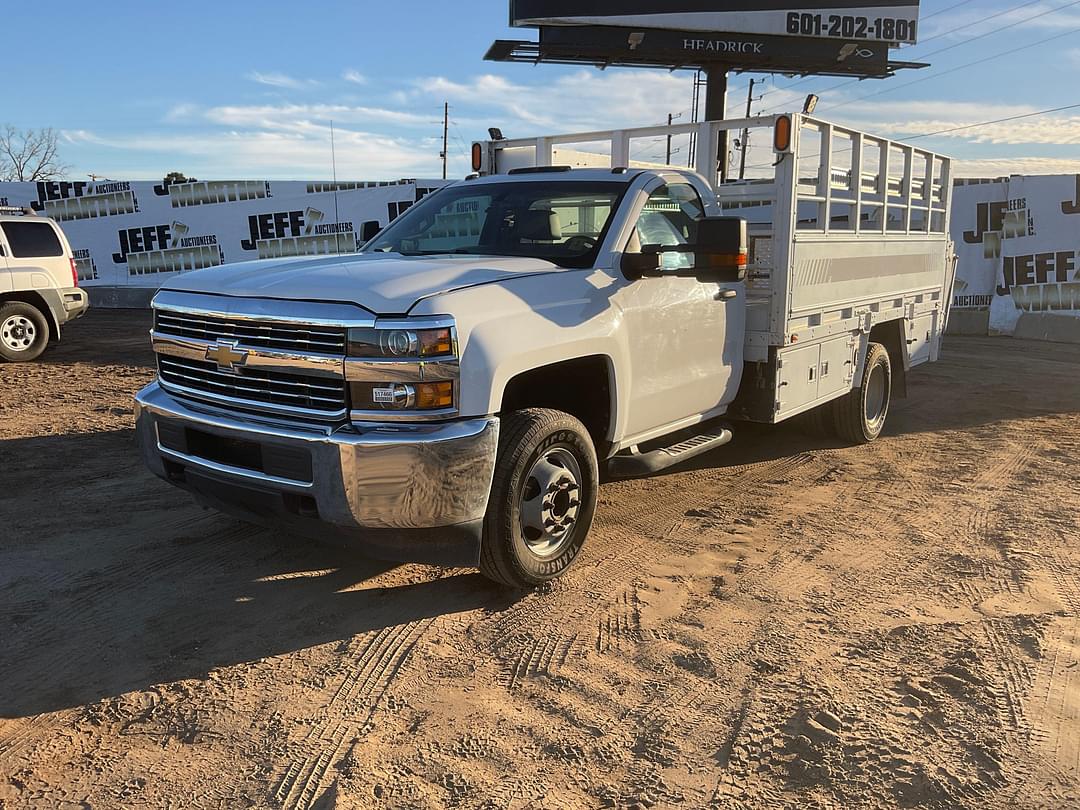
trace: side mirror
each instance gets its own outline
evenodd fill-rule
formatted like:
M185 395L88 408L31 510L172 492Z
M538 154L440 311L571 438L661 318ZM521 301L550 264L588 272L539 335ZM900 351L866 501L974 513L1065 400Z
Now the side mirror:
M626 278L633 281L639 280L648 276L659 276L661 269L661 259L658 251L647 249L640 253L624 253L621 262L621 270Z
M361 239L362 243L366 243L375 238L382 229L382 227L378 221L367 221L363 223L361 230Z
M698 276L722 282L733 282L745 280L748 261L748 241L746 220L738 217L708 217L699 221L696 242L692 246L695 254L694 265L695 272Z
M727 283L745 280L748 262L748 244L746 219L734 217L710 217L698 221L695 239L691 244L673 246L653 245L644 245L639 253L623 253L621 268L623 273L629 280L638 280L647 277L675 276L696 278L701 281ZM677 269L665 269L661 257L665 253L691 254L692 258L685 267Z

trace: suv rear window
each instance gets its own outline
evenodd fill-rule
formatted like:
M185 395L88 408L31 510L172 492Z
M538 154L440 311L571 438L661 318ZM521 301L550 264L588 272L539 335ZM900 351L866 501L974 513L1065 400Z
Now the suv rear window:
M56 257L65 255L59 239L52 226L47 222L31 222L6 222L1 226L9 244L14 258Z

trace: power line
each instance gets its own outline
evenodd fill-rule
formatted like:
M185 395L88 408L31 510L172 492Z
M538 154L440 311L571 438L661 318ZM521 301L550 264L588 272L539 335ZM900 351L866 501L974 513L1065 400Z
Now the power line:
M1047 10L1007 25L979 35L970 38L960 42L917 57L915 58L925 59L930 57L979 40L1002 32L1026 23L1036 19L1065 9L1080 4L1080 0L1073 0L1073 1L1052 9Z
M993 120L958 126L912 136L903 136L900 142L904 142L986 126L1045 115L1073 109L1080 109L1080 102L1069 105L1001 118ZM775 164L769 163L749 165L747 169L766 168ZM841 154L852 151L853 147L849 146L841 150L836 150L835 154ZM802 157L809 159L820 156L820 152ZM1073 143L1072 139L1061 143Z
M912 140L930 137L964 130L986 126L1050 114L1067 110L1080 108L1080 102L1055 108L1011 116L1003 118L945 129L913 136L905 136L905 140Z
M1029 0L1018 5L1009 7L989 16L981 18L974 22L948 30L934 36L927 38L918 44L923 45L928 43L966 29L980 25L997 18L1044 1L1042 0Z
M967 63L905 83L884 88L877 91L829 106L829 110L835 109L873 97L906 88L927 81L934 80L946 75L1035 47L1068 36L1073 36L1080 31L1080 27L1022 46L1003 51L984 58Z
M975 1L973 0L961 0L961 2L955 4L928 15L921 17L922 22L926 20L968 4Z
M928 53L915 55L911 58L926 59L1024 24L1036 19L1065 9L1080 4L1080 0L1073 1L1028 17L1010 24ZM1011 7L978 21L929 38L918 44L922 45L961 30L983 24L988 21L1038 3L1043 0L1031 0L1019 5ZM817 95L821 96L865 80L858 78L846 80L827 88L817 91ZM780 89L786 89L821 77L810 76ZM973 1L965 0L965 2L928 16L926 19ZM777 107L773 107L765 110L767 112Z

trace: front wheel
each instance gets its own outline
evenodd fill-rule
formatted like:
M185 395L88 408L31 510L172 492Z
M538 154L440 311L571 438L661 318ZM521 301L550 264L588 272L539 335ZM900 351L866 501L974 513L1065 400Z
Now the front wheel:
M868 349L861 386L835 402L834 413L836 432L840 437L857 444L864 444L874 441L884 428L891 400L892 373L890 357L885 347L877 343L870 343Z
M0 358L9 362L29 362L40 356L47 346L50 338L49 324L44 315L35 307L23 302L10 302L0 306Z
M489 505L485 521L480 566L481 573L498 583L517 588L531 588L561 576L574 562L582 548L595 514L599 477L596 452L585 426L573 416L559 411L543 409L526 409L506 415L502 423L498 454Z

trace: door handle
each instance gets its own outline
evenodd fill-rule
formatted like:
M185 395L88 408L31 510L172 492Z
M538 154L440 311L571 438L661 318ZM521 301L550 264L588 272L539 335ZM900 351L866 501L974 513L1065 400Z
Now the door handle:
M726 301L735 299L739 293L736 290L726 289L718 292L716 296L716 300L722 300Z

